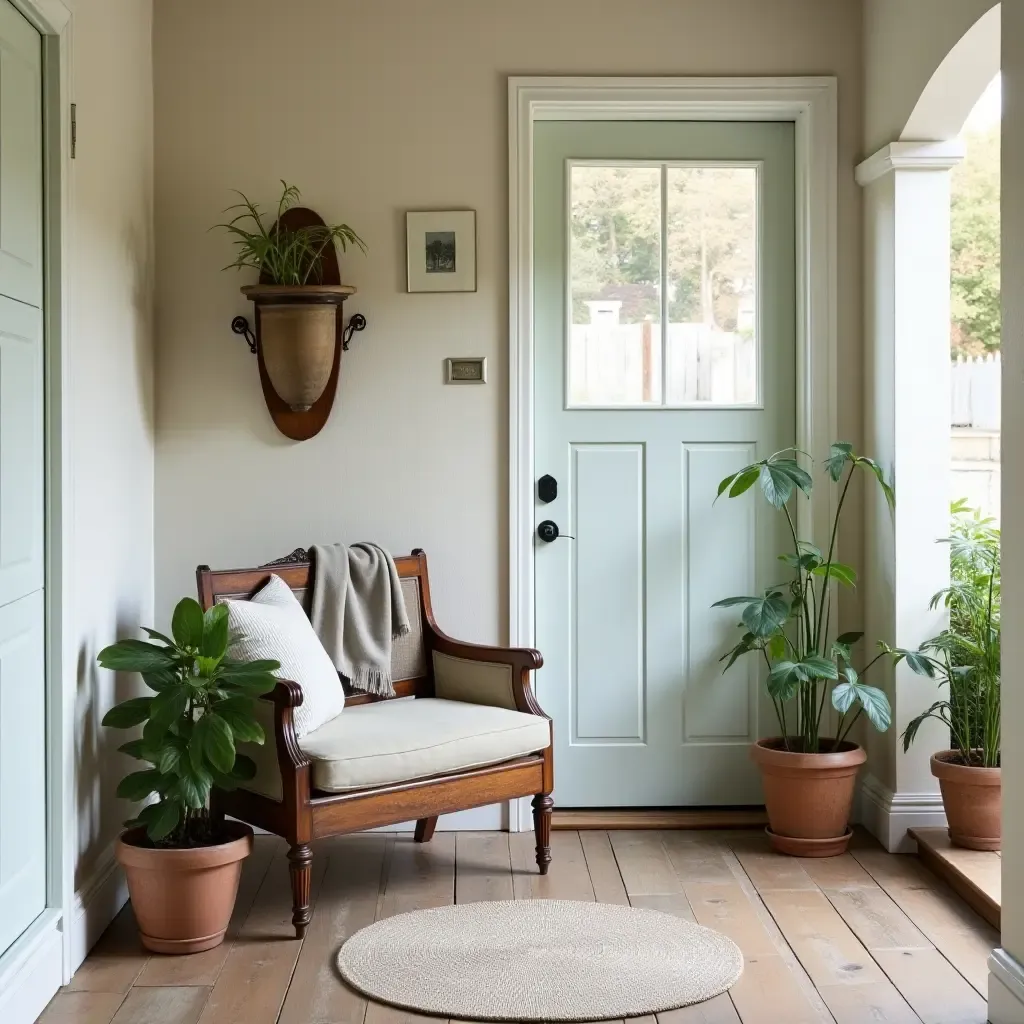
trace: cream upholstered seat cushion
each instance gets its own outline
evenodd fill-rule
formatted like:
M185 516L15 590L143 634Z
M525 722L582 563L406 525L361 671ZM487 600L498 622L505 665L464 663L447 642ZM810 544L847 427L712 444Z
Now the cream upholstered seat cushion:
M501 708L433 698L408 698L351 706L342 714L299 740L300 749L312 762L312 788L332 792L385 785L500 762L545 749L551 744L548 719Z

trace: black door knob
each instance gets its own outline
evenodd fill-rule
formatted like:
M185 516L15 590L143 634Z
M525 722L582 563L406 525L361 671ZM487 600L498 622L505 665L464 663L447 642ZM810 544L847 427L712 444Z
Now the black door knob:
M545 520L540 523L537 528L537 535L543 542L550 543L557 539L560 531L556 523L551 520Z
M544 474L538 481L538 497L541 502L548 503L556 500L558 490L556 478L548 474Z

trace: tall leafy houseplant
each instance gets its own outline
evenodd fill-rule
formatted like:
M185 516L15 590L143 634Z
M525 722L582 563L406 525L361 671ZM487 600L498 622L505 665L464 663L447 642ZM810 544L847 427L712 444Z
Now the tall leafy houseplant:
M847 740L851 730L862 715L880 732L890 727L891 709L884 691L863 681L867 671L885 655L884 651L858 670L854 665L853 647L864 637L861 631L833 636L833 583L853 588L858 577L854 568L835 557L840 522L854 476L862 472L876 480L892 510L896 497L877 462L856 453L848 442L832 443L824 468L827 479L839 491L826 552L797 536L797 501L810 499L814 481L800 463L798 449L784 449L721 480L716 498L738 498L757 484L764 499L785 518L793 548L777 557L792 572L791 578L767 588L760 595L727 597L714 606L741 608L741 640L723 656L727 670L742 656L762 657L767 667L767 686L781 730L778 739L761 739L751 751L761 767L773 844L782 852L816 856L843 851L849 838L847 825L857 769L864 759L863 751ZM834 738L821 735L828 695L839 716Z
M235 259L224 269L252 269L260 273L259 283L241 288L244 295L255 303L257 349L265 382L292 412L307 412L321 399L338 365L339 309L355 288L341 284L336 247L345 252L351 244L366 253L366 242L347 224L326 225L313 211L299 208L300 190L282 180L282 192L273 213L266 213L246 195L238 191L240 202L227 209L230 219L215 226L229 233L236 248ZM310 436L292 422L289 435L301 439ZM268 403L273 413L277 405L268 394Z
M144 946L161 953L193 953L221 943L233 908L242 863L252 848L252 829L238 822L225 822L211 814L210 799L213 787L230 790L255 776L255 763L236 749L240 742L263 744L266 738L255 714L255 700L275 687L276 660L244 662L229 657L228 606L216 604L204 613L197 601L186 597L174 608L170 637L147 627L148 640L124 639L106 648L97 656L101 666L114 671L139 673L152 695L131 698L108 710L102 725L120 730L142 726L141 735L118 748L147 766L123 777L116 794L132 801L154 800L141 808L117 843L117 858L126 872L133 907Z
M172 617L172 638L147 627L145 631L154 642L125 639L103 649L97 657L101 666L114 671L139 673L153 695L129 699L111 708L101 721L104 726L123 730L143 724L141 737L127 741L119 750L149 765L122 778L116 795L138 802L156 796L126 827L144 826L150 842L167 847L205 846L220 840L209 812L209 798L213 785L229 790L254 777L255 765L251 758L237 752L238 742L265 743L264 731L254 715L254 700L274 688L277 661L241 662L228 658L228 607L220 603L204 613L196 601L187 597L177 604Z
M932 596L930 608L946 607L949 613L949 626L915 650L890 649L895 663L905 662L915 673L935 680L947 693L910 722L902 735L904 751L909 750L926 720L937 720L949 729L951 750L937 752L931 759L932 773L939 778L953 843L977 849L998 849L1000 844L1001 680L1001 612L1000 532L993 522L962 500L951 505L951 535L939 541L950 546L950 585Z

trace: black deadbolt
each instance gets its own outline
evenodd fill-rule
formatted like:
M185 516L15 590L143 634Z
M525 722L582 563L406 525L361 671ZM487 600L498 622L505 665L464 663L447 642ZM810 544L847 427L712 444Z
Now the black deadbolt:
M538 525L537 532L538 537L543 541L547 543L553 542L559 535L559 529L556 523L551 520L545 520Z
M548 474L544 474L538 481L537 487L539 500L545 503L550 503L556 499L558 488L556 479Z

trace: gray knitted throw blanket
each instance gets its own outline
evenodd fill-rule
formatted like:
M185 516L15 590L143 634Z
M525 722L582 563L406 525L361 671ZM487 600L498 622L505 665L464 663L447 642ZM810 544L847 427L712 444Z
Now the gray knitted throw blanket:
M314 545L311 549L313 566L312 625L339 672L354 689L384 696L394 696L391 674L392 640L409 633L410 627L400 582L394 560L387 551L375 544L361 542L353 545Z

